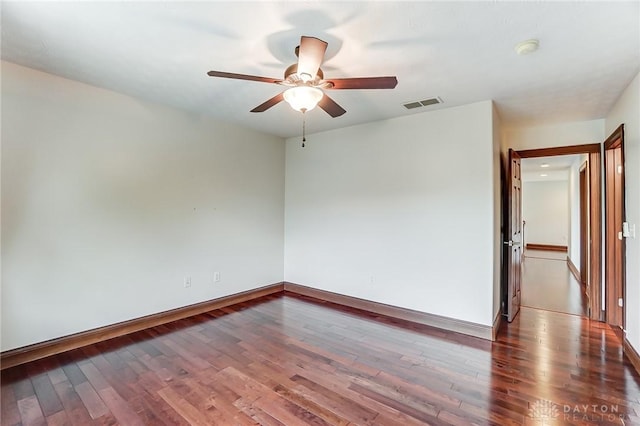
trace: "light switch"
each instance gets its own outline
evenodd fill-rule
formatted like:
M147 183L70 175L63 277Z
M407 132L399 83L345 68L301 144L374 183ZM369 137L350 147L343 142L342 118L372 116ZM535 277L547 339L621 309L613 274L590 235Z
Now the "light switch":
M635 238L635 224L631 224L627 222L623 222L622 227L622 236L626 238Z

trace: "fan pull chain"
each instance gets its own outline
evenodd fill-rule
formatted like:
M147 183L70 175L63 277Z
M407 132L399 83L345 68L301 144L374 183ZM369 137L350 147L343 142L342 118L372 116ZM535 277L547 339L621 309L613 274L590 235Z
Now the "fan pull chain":
M306 114L305 116L306 109L302 109L303 119L303 127L302 136L303 136L302 141L302 145L303 149L305 147L306 137Z

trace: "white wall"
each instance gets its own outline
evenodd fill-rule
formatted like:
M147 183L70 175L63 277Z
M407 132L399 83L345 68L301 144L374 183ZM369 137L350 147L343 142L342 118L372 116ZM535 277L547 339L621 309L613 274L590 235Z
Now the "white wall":
M639 73L625 90L606 118L606 135L611 134L620 124L624 124L625 188L626 210L626 221L636 226L636 237L626 239L626 324L627 338L634 348L640 352L640 75Z
M2 351L13 348L282 281L283 277L284 140L237 127L3 62L2 73ZM184 275L192 276L191 288L183 288ZM221 282L212 284L213 271L221 272Z
M526 244L568 245L569 225L569 187L567 179L560 181L522 181L522 209L523 219L526 223L524 236Z
M503 144L506 152L510 147L517 151L520 150L566 146L594 143L601 143L604 139L604 120L601 119L587 121L564 123L525 127L512 127L503 129Z
M288 139L286 146L285 249L285 280L351 296L491 326L493 320L494 276L494 215L495 201L492 102L479 103L330 131L308 136L307 148L301 148L300 138Z
M494 103L492 111L493 115L493 204L494 216L493 220L494 262L494 267L493 274L494 278L493 287L493 316L494 320L500 312L501 304L501 281L502 257L503 246L502 242L506 240L503 235L501 225L502 221L501 164L502 160L501 153L501 146L502 124Z

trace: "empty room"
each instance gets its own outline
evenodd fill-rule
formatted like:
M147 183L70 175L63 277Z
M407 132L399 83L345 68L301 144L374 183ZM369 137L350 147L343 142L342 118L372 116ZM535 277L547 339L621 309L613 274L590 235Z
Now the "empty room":
M640 2L137 2L2 1L0 170L1 308L0 361L1 425L293 425L640 424ZM542 164L558 166L557 199L538 191ZM535 220L558 210L563 222L556 229ZM559 287L571 295L569 308L562 305Z

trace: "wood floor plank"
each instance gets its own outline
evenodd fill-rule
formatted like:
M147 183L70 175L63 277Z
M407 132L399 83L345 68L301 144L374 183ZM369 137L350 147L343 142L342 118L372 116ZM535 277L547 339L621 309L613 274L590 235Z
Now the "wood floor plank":
M430 424L438 423L437 418L439 411L438 407L428 403L423 403L417 402L398 393L391 389L382 388L362 380L360 380L356 383L352 383L349 388L354 391L371 399L391 407L412 417Z
M42 425L46 424L44 416L36 396L34 395L17 401L17 406L20 413L21 420L23 425L25 426L29 425L30 426Z
M35 395L35 391L32 384L30 377L26 376L15 380L14 382L9 381L9 384L12 385L14 396L16 400L26 399L27 398ZM7 374L3 374L3 380L6 375Z
M249 416L232 408L232 404L228 402L225 393L215 393L211 392L211 388L201 384L195 379L188 378L182 381L191 391L184 397L202 412L213 411L214 415L212 419L217 422L226 422L241 426L245 426L254 425L255 423Z
M88 381L84 375L77 364L72 361L68 361L70 362L62 366L63 371L70 382L74 385L78 385L82 383ZM64 355L64 353L60 355Z
M253 405L252 401L247 401L243 398L239 398L238 400L234 401L234 406L255 421L257 424L265 426L287 426L286 424L279 421L263 411L259 408Z
M350 378L340 375L327 375L321 372L310 369L306 369L291 365L285 365L284 368L290 371L295 371L297 376L304 377L334 392L341 397L354 402L354 407L363 407L368 410L378 413L371 424L380 424L384 425L397 424L416 426L425 424L424 423L399 411L392 407L381 403L351 389L349 387L351 383ZM359 418L352 414L350 418Z
M248 376L232 368L227 368L217 373L227 386L237 393L254 398L253 403L255 406L281 422L288 424L299 424L302 422L310 422L307 424L316 424L321 425L330 423L325 422L322 418L311 412L307 409L283 397L273 390Z
M109 384L100 371L96 367L92 362L88 362L88 363L81 365L80 368L87 378L89 382L96 391L109 387Z
M143 423L138 415L131 408L123 398L111 387L108 387L97 391L101 398L114 416L121 424L135 426L142 426Z
M181 346L177 343L169 339L165 339L163 342L164 344L172 349L182 358L192 364L195 368L199 370L209 368L210 364L203 359L197 355Z
M175 420L168 417L166 411L159 411L155 409L155 405L152 404L145 398L146 394L142 393L140 395L128 400L127 403L130 408L137 416L142 424L149 425L160 426L164 425L168 426L176 424Z
M45 373L32 378L32 383L40 406L45 417L49 416L63 410L63 407L47 374Z
M216 377L227 387L237 394L242 395L245 399L249 399L253 398L255 400L273 393L273 391L267 386L256 381L232 367L228 367L217 372Z
M253 405L260 409L279 421L287 425L307 425L330 426L331 424L302 407L284 398L271 396L259 398L253 402Z
M374 410L368 408L360 404L356 401L345 397L325 387L302 376L296 374L290 379L299 386L292 389L307 399L313 401L319 406L328 408L331 412L351 421L364 424L369 424L377 417L378 413Z
M60 411L56 413L46 417L47 426L68 426L72 424L67 415L66 411Z
M92 419L96 419L109 413L109 410L92 385L88 382L84 382L75 386L75 390L78 395L79 396Z
M155 394L147 393L142 396L141 400L143 401L140 403L146 407L147 417L152 416L161 420L168 426L185 426L190 424L168 404L166 404L161 396L157 393ZM150 422L147 424L154 424Z
M73 425L83 425L90 424L92 420L88 411L82 400L79 396L70 382L64 381L54 385L55 390L61 401L69 419Z
M523 307L515 322L505 325L494 342L409 324L304 297L273 295L206 313L2 371L2 425L48 424L57 425L192 425L233 424L244 425L399 425L406 426L458 424L507 425L538 424L637 424L640 412L640 377L625 358L616 335L608 326L570 315ZM547 401L558 411L555 418L533 416L540 401ZM605 409L617 411L622 417L610 420L596 418ZM565 407L578 410L575 417L565 418Z
M210 424L210 420L194 406L189 403L178 393L171 388L167 387L158 392L158 393L165 401L168 404L190 425L205 426Z
M282 385L277 385L274 389L275 392L283 398L311 413L332 425L338 425L342 426L347 425L350 423L348 419L342 417L336 413L334 407L327 406L317 402L315 400L308 392L305 392L299 388L289 388Z
M2 409L0 420L8 425L16 425L21 422L20 413L18 409L13 387L7 385L2 387L0 394L0 406Z

